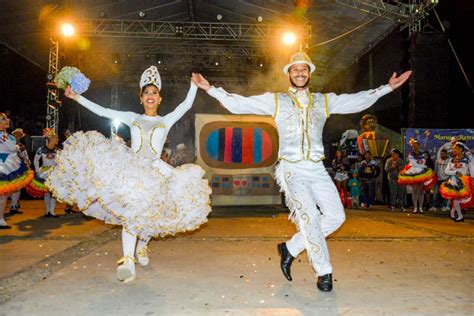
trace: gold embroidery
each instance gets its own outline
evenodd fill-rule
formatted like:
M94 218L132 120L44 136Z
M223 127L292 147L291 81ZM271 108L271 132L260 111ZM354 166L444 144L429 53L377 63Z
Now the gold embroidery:
M279 105L278 98L278 93L276 93L274 94L275 102L275 111L273 117L273 118L277 118L276 117L278 110Z
M160 123L160 124L153 127L150 133L150 138L149 143L151 150L156 154L160 154L161 156L161 153L158 153L154 148L152 144L153 135L155 130L155 129L160 128L166 128L166 125L162 123Z
M137 127L139 129L140 137L140 146L136 152L139 153L143 146L143 136L142 129L140 125L137 123L135 122L131 125Z

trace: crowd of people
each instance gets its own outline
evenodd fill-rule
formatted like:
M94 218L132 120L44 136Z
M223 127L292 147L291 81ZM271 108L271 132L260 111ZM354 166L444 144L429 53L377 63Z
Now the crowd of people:
M410 140L411 149L405 160L402 153L398 148L391 149L385 159L373 159L371 152L367 150L364 155L359 154L357 160L353 162L345 156L345 152L338 149L332 162L333 178L342 200L346 207L357 209L362 208L369 208L376 203L387 206L392 211L399 210L403 212L407 210L409 203L413 206L412 212L423 214L426 210L431 211L451 212L450 217L456 221L464 221L461 209L469 207L471 198L467 193L463 194L459 193L464 188L472 185L474 174L474 160L467 146L457 138L452 138L450 149L440 148L437 159L433 160L428 151L421 151L419 142L415 139ZM446 193L446 185L451 188L450 193ZM463 185L462 177L466 177ZM380 177L383 181L375 181ZM377 198L376 192L381 192ZM411 195L411 201L407 198Z

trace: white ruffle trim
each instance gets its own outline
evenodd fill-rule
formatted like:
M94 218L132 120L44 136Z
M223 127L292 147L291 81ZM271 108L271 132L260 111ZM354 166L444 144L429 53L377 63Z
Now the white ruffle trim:
M57 164L50 173L46 183L57 199L69 204L76 204L87 215L103 220L107 223L122 225L131 232L144 239L150 236L165 236L195 229L207 221L207 217L211 210L209 196L211 192L208 181L202 178L204 171L200 166L192 164L183 165L163 174L156 162L136 154L122 142L108 139L98 132L93 131L85 133L79 131L69 138L62 151L59 151L56 160Z

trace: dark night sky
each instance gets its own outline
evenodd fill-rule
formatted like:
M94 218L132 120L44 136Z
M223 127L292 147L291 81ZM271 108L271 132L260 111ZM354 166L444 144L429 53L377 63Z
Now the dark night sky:
M17 127L23 127L30 135L39 133L39 123L44 123L46 95L46 75L45 71L37 67L0 44L0 72L3 78L0 87L0 111L10 110ZM474 51L470 42L474 35L473 21L474 17L474 0L443 0L436 8L441 18L445 23L450 38L470 80L474 81ZM450 107L445 109L447 122L440 127L463 128L474 127L471 117L462 113L473 107L474 101L473 91L469 89L465 80L461 73L453 55L449 52L449 97ZM432 13L430 17L431 25L436 29L440 29ZM395 126L405 127L403 120L399 121ZM430 75L426 74L424 80L432 80ZM385 123L380 120L381 125ZM435 126L423 126L427 127L437 127Z

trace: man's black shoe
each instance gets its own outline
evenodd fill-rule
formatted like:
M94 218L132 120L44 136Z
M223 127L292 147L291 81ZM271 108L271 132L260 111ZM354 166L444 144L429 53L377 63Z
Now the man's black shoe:
M322 276L318 276L317 286L319 290L326 292L328 292L332 290L333 285L332 278L332 274L326 274Z
M279 244L278 245L278 251L281 257L281 259L280 264L283 275L285 276L287 280L292 281L291 272L291 265L294 259L294 258L290 253L287 248L286 243L281 243Z
M23 214L23 212L18 209L10 209L9 214L13 215L16 214Z

